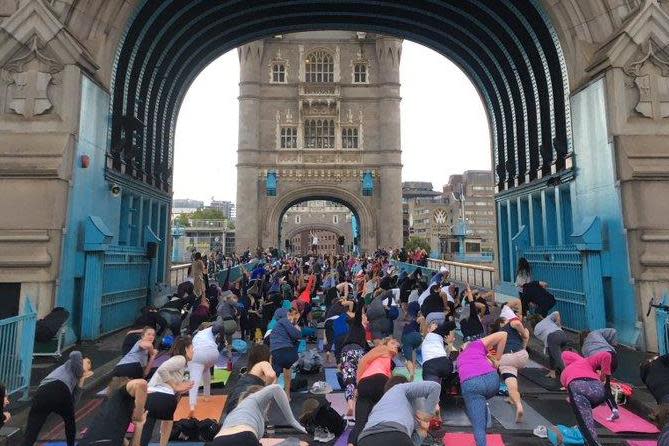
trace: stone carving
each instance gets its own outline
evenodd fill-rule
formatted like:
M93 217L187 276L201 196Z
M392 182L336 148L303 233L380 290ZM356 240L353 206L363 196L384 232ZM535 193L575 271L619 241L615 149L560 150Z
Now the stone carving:
M293 117L292 112L289 108L286 112L286 122L288 123L292 123L293 121Z
M349 106L347 113L347 119L349 123L353 123L353 113L350 107Z
M39 45L37 36L33 36L26 47L7 63L4 69L4 80L9 84L8 99L9 109L15 113L28 118L44 114L50 111L53 105L48 96L48 88L50 84L54 84L58 82L56 75L64 69L63 65L46 55Z
M669 57L663 56L660 49L655 49L656 44L651 40L649 40L645 51L643 57L625 67L624 72L634 80L629 86L636 87L639 93L639 100L635 107L636 111L645 117L653 119L660 119L669 117Z

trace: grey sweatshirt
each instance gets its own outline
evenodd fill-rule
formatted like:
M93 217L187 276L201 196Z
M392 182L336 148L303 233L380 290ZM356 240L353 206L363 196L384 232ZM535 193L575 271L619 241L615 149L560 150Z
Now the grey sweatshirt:
M604 329L600 329L590 332L584 341L582 348L582 353L584 357L589 357L600 352L607 352L607 351L615 353L615 348L618 344L617 339L617 331L613 328L606 328Z
M276 384L265 387L261 390L248 396L238 404L236 408L225 417L222 425L221 430L242 425L250 426L259 439L263 437L265 433L265 412L273 398L285 418L292 427L302 433L306 433L305 429L295 418L290 407L290 404L282 387Z
M367 436L379 433L393 431L399 431L408 435L416 445L421 445L422 439L419 435L414 435L415 427L415 416L417 409L433 415L440 396L441 388L440 384L430 381L422 381L396 385L389 390L374 407L363 430L359 436L359 440Z
M60 381L67 385L73 396L78 388L78 383L83 375L83 358L81 352L77 351L72 351L69 356L68 360L63 364L54 370L41 381L40 386L41 386L54 381Z
M547 343L547 337L552 333L561 329L556 322L559 316L559 312L555 311L539 322L534 328L534 334L546 347Z

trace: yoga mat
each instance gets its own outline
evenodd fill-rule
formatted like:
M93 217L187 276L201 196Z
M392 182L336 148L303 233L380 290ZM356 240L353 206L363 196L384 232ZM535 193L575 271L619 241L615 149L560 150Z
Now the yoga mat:
M561 387L561 383L557 380L545 376L548 371L547 369L531 368L524 368L519 370L520 375L532 382L547 390L552 391L559 391Z
M655 440L627 440L628 445L631 446L657 446L657 441Z
M223 368L214 367L213 377L211 383L214 384L222 383L225 385L229 379L232 372L228 371L227 369ZM199 386L201 387L204 385L202 384Z
M170 356L168 352L161 352L161 353L157 355L153 362L152 368L157 368L165 362L170 358Z
M209 396L198 396L195 411L195 418L199 420L209 419L220 420L223 408L227 399L227 395L213 395ZM188 419L190 410L188 397L187 395L181 398L175 411L173 418L175 420Z
M331 393L326 395L327 402L330 402L332 408L337 411L340 415L344 416L346 414L348 407L345 397L344 393Z
M538 368L543 369L547 371L547 369L545 369L545 367L538 363L530 359L525 367L526 368Z
M283 372L277 379L277 384L284 388L285 385L285 381ZM296 377L296 372L294 371L292 371L291 375L292 379L295 379Z
M609 421L605 419L611 415L610 409L605 404L593 409L593 417L598 423L612 432L617 433L625 432L636 433L647 433L651 434L659 432L658 428L653 424L643 419L621 406L619 409L620 418L614 421Z
M286 438L264 438L260 440L261 446L278 446L285 442L288 444L293 445L298 443L301 444L308 444L305 442L300 441L295 437L290 437ZM289 444L288 440L291 440Z
M471 422L466 413L464 401L457 399L451 399L446 405L441 407L441 415L444 426L457 427L471 427ZM487 428L492 427L492 419L489 417Z
M550 425L550 422L537 412L525 401L523 401L524 415L522 423L516 423L515 418L515 406L506 402L504 397L497 396L487 401L488 402L491 413L500 424L507 430L527 430L532 431L537 425Z
M215 366L216 367L222 368L226 368L228 363L228 359L227 352L224 350L219 356L219 357ZM240 359L242 355L237 352L233 351L232 355L232 359L233 365Z
M469 433L446 433L443 438L443 442L445 446L476 446L476 443L473 434ZM487 446L505 446L505 445L500 434L487 434Z
M404 376L408 378L409 377L409 373L407 368L405 367L396 367L393 371L393 375L399 375ZM415 382L419 381L423 381L422 368L417 368L414 376L414 380Z
M342 390L337 375L338 370L335 368L325 368L325 379L328 384L332 387L335 392Z
M348 439L352 431L352 427L347 427L340 437L335 442L334 446L347 446L348 442Z

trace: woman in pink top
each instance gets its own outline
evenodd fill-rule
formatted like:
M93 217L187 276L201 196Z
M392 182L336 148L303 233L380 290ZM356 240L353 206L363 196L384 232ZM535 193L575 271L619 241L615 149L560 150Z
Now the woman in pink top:
M357 445L358 436L365 426L369 416L374 406L383 396L385 384L392 375L392 365L394 357L398 354L400 347L400 343L396 340L392 338L385 338L381 344L371 350L361 358L358 364L358 372L357 397L355 407L355 427L349 437L349 444Z
M499 390L500 379L496 369L505 348L507 336L507 332L501 331L466 344L457 359L458 367L458 372L461 384L461 393L465 403L466 411L472 425L477 446L487 446L486 431L488 416L488 410L486 401L496 395ZM493 357L488 351L493 348L497 351Z
M589 357L585 358L574 352L566 351L561 354L565 367L560 379L563 386L568 389L570 403L576 416L578 424L588 446L600 446L592 413L592 409L606 401L608 392L604 382L611 373L611 355L606 352L601 352ZM615 412L610 419L617 418Z

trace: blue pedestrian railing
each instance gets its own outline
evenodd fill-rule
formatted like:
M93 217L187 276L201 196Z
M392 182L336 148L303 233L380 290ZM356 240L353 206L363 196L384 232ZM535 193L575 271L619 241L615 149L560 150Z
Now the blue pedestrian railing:
M241 265L233 266L230 272L229 281L231 283L235 282L241 279L242 275L242 266L246 271L251 272L255 268L259 261L257 260L253 260L249 262ZM224 269L218 272L217 279L220 285L224 285L223 284L227 275L227 269Z
M23 391L23 397L27 399L29 391L36 325L36 311L30 299L25 299L23 314L0 320L0 380L6 387L8 395Z
M669 353L669 293L665 292L659 303L654 303L654 298L651 302L647 315L648 317L652 308L655 308L657 337L658 343L658 351L661 356Z

